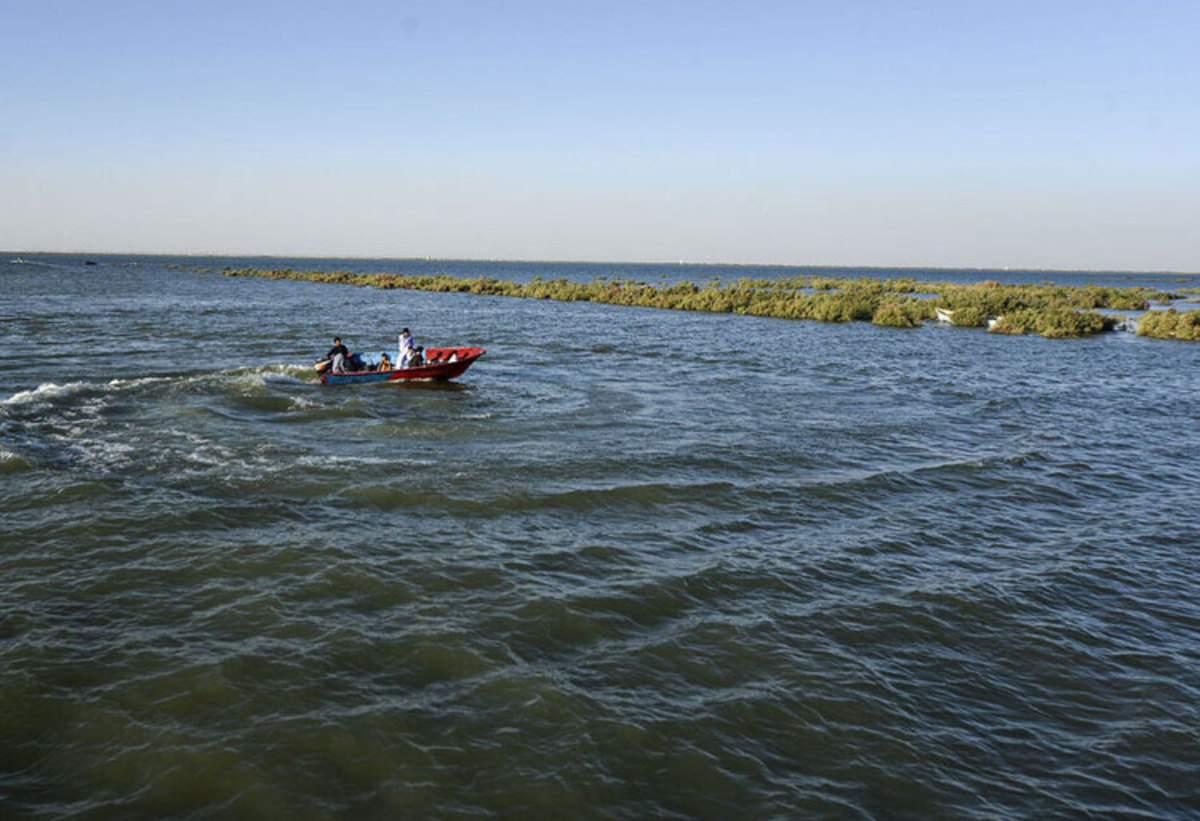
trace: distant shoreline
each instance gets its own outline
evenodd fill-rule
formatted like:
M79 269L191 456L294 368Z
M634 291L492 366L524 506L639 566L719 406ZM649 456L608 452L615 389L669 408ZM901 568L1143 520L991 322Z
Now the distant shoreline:
M828 271L977 272L983 274L1032 274L1043 273L1060 274L1144 276L1200 276L1200 271L1107 268L1103 269L1036 267L994 267L939 265L918 265L791 263L761 262L696 262L684 260L661 260L536 259L404 256L347 256L204 252L175 253L124 251L94 251L0 250L0 260L29 256L114 257L145 257L170 260L219 259L272 260L355 261L359 262L482 263L506 264L656 267L677 265L683 267L712 268L779 269L806 271Z

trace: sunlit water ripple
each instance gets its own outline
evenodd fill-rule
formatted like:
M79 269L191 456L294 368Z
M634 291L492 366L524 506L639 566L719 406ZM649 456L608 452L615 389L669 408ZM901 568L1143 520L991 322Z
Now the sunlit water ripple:
M35 258L39 264L1 265L0 343L7 352L0 418L0 816L31 818L1051 818L1193 818L1200 812L1200 690L1198 346L1113 335L1081 341L1012 338L943 327L903 330L245 279L166 270L164 259ZM352 346L388 346L404 324L425 344L480 344L490 351L455 385L334 389L319 386L309 365L338 333ZM521 277L531 270L457 262L454 269Z

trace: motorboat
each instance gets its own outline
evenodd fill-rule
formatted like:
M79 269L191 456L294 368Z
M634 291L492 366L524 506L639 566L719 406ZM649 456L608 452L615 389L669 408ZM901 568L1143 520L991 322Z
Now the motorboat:
M324 385L341 385L388 382L427 381L448 381L461 375L487 350L480 347L461 346L459 347L425 348L423 363L416 366L399 368L384 359L387 355L384 351L354 353L346 358L347 368L346 372L335 373L330 370L331 360L324 360L314 365Z

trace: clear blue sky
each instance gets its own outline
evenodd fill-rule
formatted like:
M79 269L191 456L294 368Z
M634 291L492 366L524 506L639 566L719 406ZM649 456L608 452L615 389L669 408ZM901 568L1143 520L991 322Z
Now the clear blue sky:
M0 249L535 259L668 260L816 264L1200 270L1200 2L1077 0L1030 2L455 2L346 2L0 0Z

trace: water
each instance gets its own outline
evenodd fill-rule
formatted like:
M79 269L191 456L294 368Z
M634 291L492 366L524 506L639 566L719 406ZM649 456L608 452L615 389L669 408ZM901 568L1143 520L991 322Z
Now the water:
M37 256L30 265L1 264L0 340L6 353L0 412L0 816L19 818L966 818L1193 818L1200 812L1200 556L1198 346L1119 335L1058 342L940 327L903 330L248 279L166 270L168 261L217 267L249 261ZM391 345L400 326L412 326L420 344L475 344L490 350L457 384L325 389L309 368L337 333L353 348ZM292 266L504 275L595 277L598 266L299 261ZM610 266L614 275L705 280L711 268ZM933 272L931 278L983 278L972 272Z

